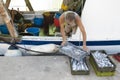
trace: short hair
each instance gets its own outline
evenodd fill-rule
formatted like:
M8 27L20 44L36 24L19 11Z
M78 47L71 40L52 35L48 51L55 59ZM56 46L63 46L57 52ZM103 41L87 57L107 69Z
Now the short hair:
M73 13L67 13L66 15L66 19L70 21L75 20L75 14Z

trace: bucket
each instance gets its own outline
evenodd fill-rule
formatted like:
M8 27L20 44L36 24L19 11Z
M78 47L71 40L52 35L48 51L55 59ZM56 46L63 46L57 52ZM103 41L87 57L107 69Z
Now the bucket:
M31 28L26 28L26 30L25 31L29 33L33 34L33 36L39 36L40 29L36 27L29 27Z
M2 34L9 34L9 32L6 25L0 25L0 30Z

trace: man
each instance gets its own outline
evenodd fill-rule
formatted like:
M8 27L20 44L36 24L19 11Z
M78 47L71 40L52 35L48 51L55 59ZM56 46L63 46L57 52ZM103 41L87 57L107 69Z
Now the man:
M82 23L78 14L72 11L67 11L65 12L61 15L59 19L60 25L60 29L63 40L61 44L62 46L66 43L67 39L67 37L71 36L73 33L74 35L78 26L81 32L82 32L83 42L83 48L86 52L88 50L86 46L86 32Z

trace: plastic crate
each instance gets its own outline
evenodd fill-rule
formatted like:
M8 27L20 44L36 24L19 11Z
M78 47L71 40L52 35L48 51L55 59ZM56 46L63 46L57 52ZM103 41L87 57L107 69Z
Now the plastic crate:
M118 61L119 63L120 61L120 55L116 55L118 54L112 56Z
M99 71L94 63L93 59L91 57L90 60L89 60L97 76L101 76L99 77L106 76L113 76L115 73L115 71L110 71L106 72L102 71Z
M40 26L43 24L43 20L45 19L41 18L34 18L33 20L35 25Z
M103 72L108 72L115 71L116 67L116 66L113 62L109 57L108 55L107 57L109 60L113 65L113 67L103 67L103 68L98 66L98 65L93 56L92 53L96 51L97 50L94 50L89 53L91 53L90 56L90 60L91 58L98 71ZM99 50L99 52L101 52L105 54L106 54L105 50Z
M90 73L90 69L88 64L88 60L87 62L86 57L85 60L84 60L86 65L88 69L89 70L73 70L72 65L71 59L73 58L69 58L70 64L70 68L72 76L73 75L89 75ZM75 60L75 59L74 58L74 60Z

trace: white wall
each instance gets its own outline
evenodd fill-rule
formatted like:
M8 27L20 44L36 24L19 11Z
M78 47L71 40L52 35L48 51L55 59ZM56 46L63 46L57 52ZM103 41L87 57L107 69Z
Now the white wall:
M58 11L61 7L61 5L63 0L30 0L32 6L35 11ZM10 9L14 8L16 11L18 7L19 8L21 12L22 11L26 11L29 9L26 7L25 0L11 0L9 8ZM4 0L2 1L6 2L6 0Z
M83 18L81 18L86 30L87 34L87 40L111 40L115 39L116 40L120 40L120 33L119 35L120 31L120 0L86 0L86 2L83 10L82 17Z

